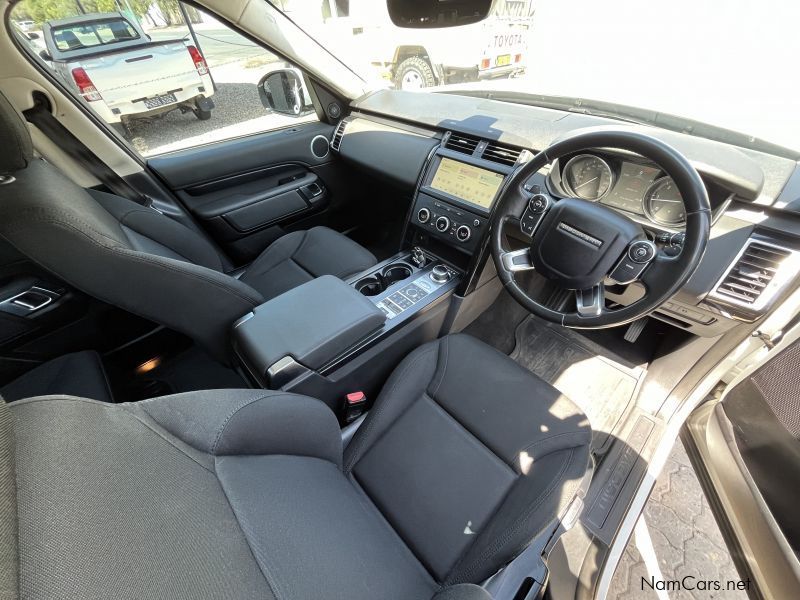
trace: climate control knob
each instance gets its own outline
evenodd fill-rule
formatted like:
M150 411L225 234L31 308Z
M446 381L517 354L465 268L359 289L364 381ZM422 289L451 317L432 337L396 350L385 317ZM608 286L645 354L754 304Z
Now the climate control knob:
M430 213L429 209L425 208L421 208L417 214L418 221L423 224L428 222L430 218Z
M455 235L458 241L463 243L468 241L471 237L472 232L470 228L466 225L460 225L456 230Z
M435 223L435 227L439 232L443 233L447 232L450 228L450 221L446 216L441 216L436 219Z

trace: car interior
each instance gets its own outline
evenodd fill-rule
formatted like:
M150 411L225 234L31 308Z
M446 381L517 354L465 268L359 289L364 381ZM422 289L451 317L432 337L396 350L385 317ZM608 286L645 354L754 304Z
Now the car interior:
M7 26L0 40L0 141L0 422L0 509L3 513L0 588L8 598L312 598L456 600L602 597L669 450L683 437L740 572L751 577L764 597L778 597L798 581L798 522L784 481L800 470L797 375L800 243L800 156L730 134L725 140L467 92L419 93L382 89L357 94L336 65L290 41L303 32L267 1L199 3L219 19L302 69L316 120L142 158L29 56ZM398 9L397 19L425 23L428 16Z

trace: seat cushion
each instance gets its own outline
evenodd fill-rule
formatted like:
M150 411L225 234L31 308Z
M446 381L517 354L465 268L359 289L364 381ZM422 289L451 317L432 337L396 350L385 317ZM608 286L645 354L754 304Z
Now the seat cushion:
M324 275L331 275L345 279L369 268L376 264L377 260L370 252L344 235L325 227L316 227L309 230L292 232L280 238L267 248L246 270L240 279L261 293L268 300L317 277Z
M539 534L548 530L573 497L587 469L591 431L587 419L572 401L497 350L467 335L451 335L421 347L409 355L388 380L373 409L348 446L344 462L345 470L365 491L435 578L444 584L480 583L516 556Z
M39 396L56 395L68 395L108 402L113 402L112 395L103 365L99 355L93 351L83 351L62 356L39 365L13 381L0 388L0 395L8 402Z
M341 471L341 436L335 416L322 402L304 396L259 390L220 390L182 394L133 404L106 404L75 398L28 399L9 405L15 427L21 598L201 599L206 598L305 600L319 597L346 600L429 600L440 589L368 499Z

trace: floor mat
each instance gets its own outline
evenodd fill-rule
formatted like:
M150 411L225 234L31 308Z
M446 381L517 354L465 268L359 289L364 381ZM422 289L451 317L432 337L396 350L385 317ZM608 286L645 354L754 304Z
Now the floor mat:
M552 385L563 394L573 400L587 415L595 435L593 445L595 449L601 448L632 402L640 382L646 373L646 368L638 365L633 365L599 345L575 332L543 321L530 315L519 324L515 332L516 346L509 356L518 363Z

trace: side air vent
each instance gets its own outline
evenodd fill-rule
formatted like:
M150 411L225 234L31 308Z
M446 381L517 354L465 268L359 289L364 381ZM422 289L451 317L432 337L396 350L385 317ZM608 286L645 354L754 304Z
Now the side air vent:
M509 166L514 166L518 160L523 150L512 148L492 142L489 142L485 148L481 158Z
M334 151L338 152L340 148L342 139L345 131L346 126L348 122L343 119L338 124L331 139L330 146Z
M766 307L789 281L797 271L799 252L759 240L749 239L742 252L717 285L711 295L721 301L745 307L757 311Z
M459 134L451 133L444 145L445 148L468 155L472 155L478 146L479 140L475 138Z

